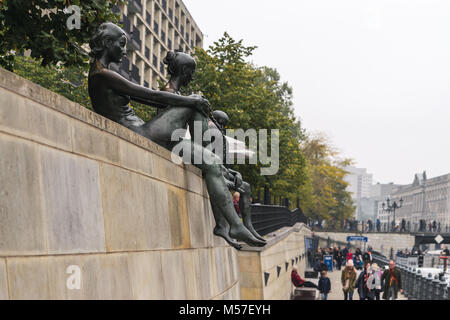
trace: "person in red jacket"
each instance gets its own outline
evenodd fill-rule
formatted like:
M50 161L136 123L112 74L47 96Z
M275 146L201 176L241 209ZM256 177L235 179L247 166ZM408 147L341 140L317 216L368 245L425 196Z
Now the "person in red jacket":
M318 286L317 285L309 281L306 281L302 279L298 273L298 267L296 266L294 266L292 271L291 274L291 280L294 286L297 287L316 288L317 290Z
M346 261L353 260L353 255L351 251L349 249L349 253L348 251Z

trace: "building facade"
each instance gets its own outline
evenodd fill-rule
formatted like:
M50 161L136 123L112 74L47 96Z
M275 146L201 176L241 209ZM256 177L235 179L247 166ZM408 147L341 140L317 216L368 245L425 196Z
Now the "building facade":
M356 207L356 220L364 220L368 214L363 210L367 209L367 201L361 200L365 198L370 198L371 194L371 187L372 183L373 175L368 173L366 169L351 167L353 166L348 166L343 169L348 172L345 177L345 181L349 183L349 185L346 190L352 194L352 198Z
M165 82L169 79L163 61L168 51L178 50L191 55L196 47L203 48L203 34L197 25L184 4L181 0L128 0L126 5L115 8L116 12L120 12L123 28L129 36L128 54L120 66L116 66L116 71L126 78L136 83L155 90L159 88L158 79Z
M411 231L419 231L420 223L422 218L427 226L427 230L429 230L428 225L436 222L437 232L450 232L450 174L444 175L439 177L428 179L425 172L421 174L416 174L412 184L403 186L398 186L394 191L392 195L392 201L398 201L403 198L403 207L396 211L396 222L400 223L404 218Z
M386 231L390 222L391 218L389 213L383 210L382 204L385 203L388 198L390 198L393 191L397 186L392 183L386 184L382 184L378 183L378 184L371 186L371 198L373 206L375 218L380 220L381 226L382 231Z

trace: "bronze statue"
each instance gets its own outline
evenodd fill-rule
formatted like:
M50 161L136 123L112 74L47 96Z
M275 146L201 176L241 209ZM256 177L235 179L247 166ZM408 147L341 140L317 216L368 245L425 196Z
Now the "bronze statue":
M251 218L251 185L243 180L242 175L238 172L226 167L225 165L221 165L222 173L226 181L226 183L229 189L240 193L239 206L239 210L242 216L245 227L259 240L265 241L265 239L254 229ZM229 122L229 117L225 112L217 110L212 113L212 116L215 121L210 123L210 128L216 128L222 133L224 150L223 155L223 159L225 159L228 152L227 147L227 143L225 137L225 129ZM225 221L221 221L222 224L227 222Z
M117 73L109 69L111 63L121 64L122 58L126 53L127 35L121 28L112 23L104 23L99 27L98 31L90 42L92 61L89 76L89 92L94 110L98 113L150 139L160 145L170 150L178 143L171 140L174 130L188 128L193 131L195 121L201 122L203 132L208 130L208 117L210 110L209 102L199 95L183 96L177 93L181 87L187 85L192 79L196 66L195 60L188 55L181 53L170 53L165 60L171 77L168 91L156 91L135 84L127 80ZM221 173L220 158L212 164L203 163L197 166L202 170L210 198L211 204L216 222L224 218L230 227L224 230L218 222L213 234L223 238L231 245L239 250L241 246L233 240L242 241L251 246L264 246L266 242L256 238L243 224L236 213L224 178ZM136 115L129 105L131 100L164 110L150 121L146 123ZM179 142L188 146L183 150L189 150L190 154L182 156L194 159L195 155L208 154L209 159L215 157L212 152L191 140L185 139Z

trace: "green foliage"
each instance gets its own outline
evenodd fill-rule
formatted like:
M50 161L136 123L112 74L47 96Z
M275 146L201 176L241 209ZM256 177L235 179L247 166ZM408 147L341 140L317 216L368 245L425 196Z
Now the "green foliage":
M305 170L306 162L299 144L304 138L304 133L300 123L295 117L292 107L292 90L288 84L280 82L280 76L276 70L267 67L259 68L247 62L246 59L251 56L256 47L244 47L241 41L236 41L226 34L207 50L197 49L195 55L198 65L194 81L191 86L191 92L202 92L210 102L214 110L221 110L228 113L231 127L245 130L252 129L269 129L280 129L280 170L276 176L260 176L261 164L255 166L247 165L241 165L234 168L242 173L245 180L251 183L254 195L265 186L269 186L273 195L291 199L291 203L296 204L295 199L300 196L301 187L307 179Z
M339 222L353 217L355 209L353 203L350 193L346 190L348 183L343 179L347 173L342 167L351 164L351 160L338 160L338 153L333 150L325 137L322 136L308 137L303 147L303 151L308 161L308 173L310 179L306 185L305 191L306 199L303 209L308 216L319 221L325 220L339 226Z
M66 67L50 65L43 67L40 61L28 57L16 56L14 59L14 72L20 76L40 85L45 88L63 96L92 110L88 92L88 72L89 68L88 64Z
M123 0L95 0L91 1L73 0L2 0L0 4L0 65L10 70L14 70L14 54L23 55L26 50L31 50L31 56L35 59L40 61L43 66L51 64L55 65L60 62L68 66L81 66L89 59L81 48L83 44L88 43L100 24L107 21L117 22L119 17L111 11L114 4L123 3ZM81 29L68 30L66 24L70 14L64 13L64 9L71 5L78 5L81 10Z

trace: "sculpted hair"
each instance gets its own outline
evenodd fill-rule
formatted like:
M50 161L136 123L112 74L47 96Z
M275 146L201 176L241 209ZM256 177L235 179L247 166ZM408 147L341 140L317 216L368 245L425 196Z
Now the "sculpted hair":
M122 34L127 35L121 28L111 22L107 22L100 25L96 33L92 38L89 43L90 49L91 49L90 56L95 59L100 58L103 53L106 49L106 45L105 40L110 39L117 37Z
M196 63L194 59L189 55L181 52L177 52L169 51L163 61L168 67L168 72L171 76L175 76L180 75L183 69L182 67L187 65L192 66L195 70L196 66Z

